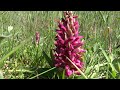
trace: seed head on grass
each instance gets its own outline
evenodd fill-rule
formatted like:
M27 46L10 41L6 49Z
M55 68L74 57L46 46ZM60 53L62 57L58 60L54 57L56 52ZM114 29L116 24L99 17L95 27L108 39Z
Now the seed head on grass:
M86 51L83 49L83 45L84 43L80 40L84 37L83 36L79 36L79 24L77 20L77 16L74 16L72 11L67 11L63 12L64 14L64 18L62 18L62 20L58 22L58 27L60 28L56 30L57 34L56 33L55 44L56 48L55 49L54 58L55 56L54 61L54 63L56 67L60 68L65 69L65 73L68 77L73 74L75 74L79 75L80 73L78 71L73 65L66 57L68 57L78 68L82 70L84 65L82 58L83 54Z

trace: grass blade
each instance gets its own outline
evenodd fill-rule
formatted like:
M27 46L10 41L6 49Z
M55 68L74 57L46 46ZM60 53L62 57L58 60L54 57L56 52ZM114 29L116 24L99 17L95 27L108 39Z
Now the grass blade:
M30 78L28 79L32 79L39 76L48 72L56 68L57 67L53 67L53 68L47 70L37 75Z
M118 72L113 65L109 57L108 57L106 52L101 48L99 48L103 51L102 52L106 59L109 65L111 66L112 70L116 71L118 74Z
M100 10L99 12L104 22L106 23L106 19L102 12Z
M43 54L48 63L51 67L53 67L53 63L51 62L53 62L49 56L48 58L48 56L43 50Z
M50 54L52 61L54 58L53 52L54 54L53 49L50 50Z
M0 60L0 67L1 69L3 65L5 60L12 54L16 51L27 42L32 38L28 38L30 39L24 41L19 45L16 47L6 55Z
M105 49L104 51L101 47L100 49L104 55L108 63L111 63L109 57L108 58L106 51L105 53Z
M94 66L88 67L87 67L85 72L86 74L90 72L91 69L95 68L96 69L103 66L107 65L109 63L102 63L104 64L99 64L98 66L98 64Z
M73 63L68 57L66 57L73 65L81 74L85 79L88 79L86 75Z

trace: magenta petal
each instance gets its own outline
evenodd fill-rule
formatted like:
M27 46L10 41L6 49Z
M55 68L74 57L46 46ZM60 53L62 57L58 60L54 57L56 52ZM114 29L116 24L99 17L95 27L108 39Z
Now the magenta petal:
M80 49L80 52L86 52L86 50L82 49Z
M76 44L74 47L74 49L78 48L84 44L80 42L81 43Z
M64 25L60 22L58 26L61 30L61 27Z
M60 34L61 33L63 33L63 31L61 30L56 30L56 32Z
M78 18L78 16L73 16L73 18Z
M72 45L76 45L80 42L79 41L76 41L72 42Z
M61 26L61 30L62 28L65 32L66 30L67 29L63 26Z
M65 76L69 76L68 77L74 73L70 70L66 70L65 74L67 75Z
M83 36L79 36L80 39L84 37Z
M73 50L74 48L74 47L71 43L70 45L69 50Z
M65 42L65 44L68 44L68 42L71 42L75 40L77 38L72 36L68 38Z
M80 72L76 71L74 73L78 75L80 75Z
M81 52L85 52L85 50L83 49L77 48L73 50L74 53Z
M67 65L66 67L65 70L66 68L65 73L67 77L68 75L68 77L73 74L72 69L71 71Z
M58 38L62 44L64 44L64 40L62 39L60 35L58 35Z

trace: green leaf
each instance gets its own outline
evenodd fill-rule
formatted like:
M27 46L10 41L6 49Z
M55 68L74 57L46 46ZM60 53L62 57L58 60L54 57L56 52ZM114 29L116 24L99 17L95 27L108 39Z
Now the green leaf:
M114 59L112 63L117 71L120 72L120 63L119 59Z
M106 51L105 53L105 49L104 51L102 48L100 48L103 54L108 62L109 64L110 62L109 56L108 58Z
M90 73L91 69L95 68L96 70L100 67L107 65L109 63L105 63L101 64L98 64L94 66L88 67L86 68L85 73L86 74Z
M112 76L115 78L117 74L115 71L112 71Z
M106 23L108 15L107 16L103 15L103 14L100 10L99 12L104 22Z
M113 59L113 54L110 54L109 57L111 62L113 62L114 58Z
M96 77L97 75L97 73L93 73L90 78L91 78L91 79Z
M0 79L4 79L3 74L3 73L0 69Z
M55 67L53 66L53 62L49 56L43 51L43 55L47 61L48 63L51 67Z
M89 74L92 68L91 67L87 67L85 71L86 76L88 74Z
M53 49L50 50L50 54L52 61L54 59L53 52L54 54Z
M94 52L96 52L97 48L97 44L94 44L94 48L93 46Z
M118 61L118 67L120 73L120 63Z
M62 79L65 79L65 70L63 70Z

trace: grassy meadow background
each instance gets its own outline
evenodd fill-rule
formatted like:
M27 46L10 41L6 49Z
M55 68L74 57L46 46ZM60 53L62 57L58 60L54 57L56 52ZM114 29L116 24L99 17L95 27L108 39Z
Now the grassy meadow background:
M0 78L11 79L65 79L81 79L85 78L82 75L78 76L74 75L70 77L66 77L62 74L58 74L59 72L55 69L49 65L50 61L52 62L51 55L50 56L51 49L55 48L54 45L54 40L56 33L55 31L57 27L58 28L57 24L57 20L62 18L64 16L63 15L62 11L0 11ZM97 79L101 78L108 79L120 79L120 46L119 48L120 42L120 11L74 11L74 14L78 16L80 27L79 32L80 30L80 35L84 36L85 45L84 46L85 50L87 50L85 54L84 55L85 68L84 73L87 78L92 79ZM35 39L34 41L36 31L40 31L40 42L38 47L35 46ZM8 30L8 26L13 26L13 30L9 31Z

